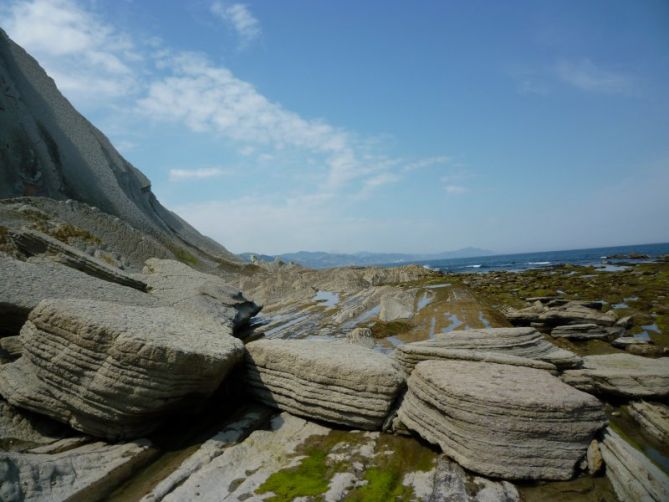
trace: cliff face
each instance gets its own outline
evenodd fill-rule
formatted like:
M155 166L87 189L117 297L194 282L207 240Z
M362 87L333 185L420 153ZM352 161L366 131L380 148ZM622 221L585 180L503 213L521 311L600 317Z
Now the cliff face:
M79 113L59 91L54 82L31 56L14 42L0 28L0 198L24 196L43 196L55 199L72 199L87 203L122 219L141 231L151 235L168 247L186 247L193 251L200 251L211 257L239 263L238 258L216 242L204 236L175 214L163 207L151 191L151 184L146 176L122 157L105 136Z

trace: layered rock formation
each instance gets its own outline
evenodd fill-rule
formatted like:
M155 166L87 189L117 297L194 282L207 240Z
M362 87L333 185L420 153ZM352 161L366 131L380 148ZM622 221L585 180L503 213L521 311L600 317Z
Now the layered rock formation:
M578 367L581 363L581 358L566 350L557 347L546 341L543 335L532 328L492 328L473 330L465 330L436 335L434 339L403 345L397 349L396 356L408 374L419 361L434 359L461 359L486 360L545 369Z
M209 258L226 260L231 263L240 263L239 259L213 240L203 236L182 219L162 206L151 191L151 183L140 171L125 160L102 133L76 111L36 61L0 30L0 81L3 87L0 97L0 150L0 198L36 195L60 199L73 199L88 203L122 219L143 232L148 233L167 246Z
M11 404L50 416L88 434L111 439L136 437L151 431L167 413L181 410L192 410L215 390L232 367L242 358L243 348L241 341L220 332L192 317L166 307L151 308L83 300L44 300L32 311L21 332L23 356L14 362L0 367L0 392Z
M591 323L580 324L557 326L550 331L551 336L559 338L565 338L577 340L604 339L614 338L625 334L625 328L621 326L603 326Z
M481 474L506 479L569 479L574 475L576 465L584 456L593 436L606 422L602 404L595 398L566 385L545 371L532 368L477 362L453 361L426 361L417 365L408 382L409 389L398 413L402 422L431 443L438 444L444 452L464 467Z
M267 404L301 416L363 429L380 429L404 381L399 368L393 360L384 355L364 347L342 342L315 340L259 340L246 345L247 351L245 379L253 396Z
M669 444L669 406L661 403L657 403L641 401L636 401L631 403L627 406L627 410L632 417L637 421L644 431L654 437L662 444Z
M601 451L603 459L606 464L606 473L617 495L621 501L664 501L669 500L669 476L653 463L644 455L629 444L610 428L607 428L601 446Z
M605 394L627 397L637 397L648 398L669 396L669 358L652 359L629 354L609 354L583 357L583 368L566 371L561 378L567 383L579 389L596 394Z
M551 327L563 325L570 325L593 324L601 326L611 326L615 325L617 318L614 312L601 312L601 303L597 302L563 301L545 304L537 300L532 306L520 310L508 309L504 314L514 325L527 326L534 323Z

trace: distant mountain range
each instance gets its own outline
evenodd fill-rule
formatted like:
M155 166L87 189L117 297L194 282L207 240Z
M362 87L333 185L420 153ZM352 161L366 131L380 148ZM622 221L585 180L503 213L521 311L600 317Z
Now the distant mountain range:
M402 264L426 261L495 255L493 251L472 247L468 247L459 250L428 254L379 253L361 252L353 254L339 254L335 253L302 251L277 255L268 255L253 253L243 253L238 256L250 262L254 256L259 261L272 261L279 259L285 262L293 262L309 268L329 268L333 267Z

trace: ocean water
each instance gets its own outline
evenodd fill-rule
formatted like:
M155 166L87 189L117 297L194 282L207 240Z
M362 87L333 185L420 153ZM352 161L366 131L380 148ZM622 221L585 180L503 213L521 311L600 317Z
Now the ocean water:
M615 255L641 254L649 256L651 260L669 254L669 243L662 243L658 244L649 244L586 249L487 256L483 257L450 259L418 262L425 267L446 272L484 272L505 270L510 271L520 271L535 268L549 267L562 264L587 265L595 266L605 270L618 270L623 267L625 262L641 263L645 260L633 260L606 258Z

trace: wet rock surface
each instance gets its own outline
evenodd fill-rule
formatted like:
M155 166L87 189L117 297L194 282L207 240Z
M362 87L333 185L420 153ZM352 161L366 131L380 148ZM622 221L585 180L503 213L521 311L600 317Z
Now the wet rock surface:
M391 358L366 348L338 341L304 340L260 340L246 344L247 351L244 380L253 396L264 403L301 416L364 429L380 429L404 382L401 370Z
M166 307L149 308L83 300L44 300L33 310L20 335L23 345L23 356L14 362L0 367L0 392L11 404L50 416L88 434L111 439L136 437L152 430L164 414L193 407L213 393L225 376L242 357L243 347L239 340L216 331L192 318Z
M567 386L545 371L532 368L475 362L451 361L426 361L417 365L408 382L409 390L399 410L399 417L405 425L429 441L439 445L445 453L467 468L484 475L506 479L570 479L574 474L576 465L584 455L596 431L606 424L603 406L596 398Z

